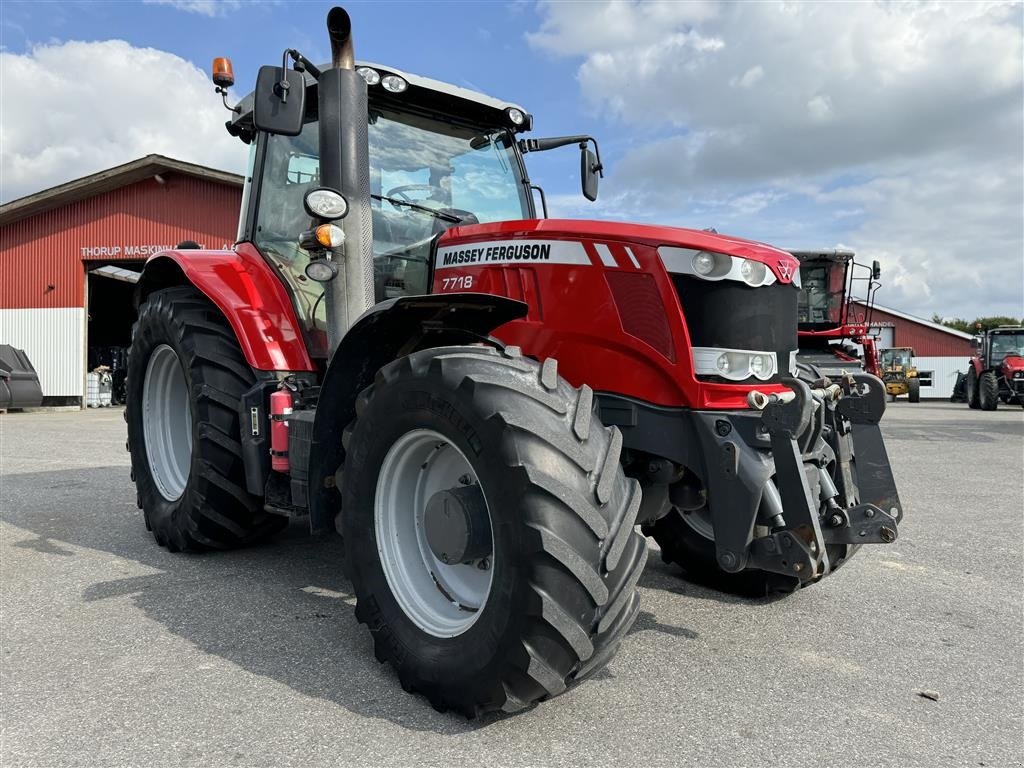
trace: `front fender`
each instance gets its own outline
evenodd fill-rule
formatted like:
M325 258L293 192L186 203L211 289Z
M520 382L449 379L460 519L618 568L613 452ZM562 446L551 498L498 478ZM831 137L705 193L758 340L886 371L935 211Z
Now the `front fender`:
M334 487L334 476L344 459L341 434L355 416L355 400L358 393L371 384L377 371L392 360L420 349L450 345L472 344L490 340L487 336L500 325L524 316L527 311L526 303L490 294L459 293L453 294L402 297L385 301L367 310L346 333L331 359L321 387L315 418L309 471L310 525L314 532L330 531L339 508L340 497Z
M269 371L314 371L288 292L270 266L251 243L240 243L231 251L193 250L168 250L156 254L148 260L139 283L139 300L143 299L153 291L187 282L192 284L213 302L223 314L234 331L247 362L255 369Z

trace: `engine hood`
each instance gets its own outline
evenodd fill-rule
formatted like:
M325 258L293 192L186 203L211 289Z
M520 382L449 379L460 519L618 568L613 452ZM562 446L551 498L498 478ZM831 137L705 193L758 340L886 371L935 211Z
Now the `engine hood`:
M764 263L781 283L790 283L799 272L799 261L788 252L763 243L727 235L685 228L617 222L586 220L538 219L458 226L450 228L440 240L440 247L504 237L511 239L600 240L657 247L664 246L719 253Z
M1024 357L1013 355L1005 357L1001 364L1000 369L1003 376L1009 378L1016 372L1020 371L1024 371Z

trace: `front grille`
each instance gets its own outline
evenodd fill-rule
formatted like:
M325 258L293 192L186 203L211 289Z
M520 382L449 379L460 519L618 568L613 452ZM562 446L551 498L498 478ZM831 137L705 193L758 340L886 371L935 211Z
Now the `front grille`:
M676 289L693 346L776 352L779 372L769 380L777 383L782 374L788 375L791 353L797 349L797 304L799 292L795 286L781 283L753 288L730 281L707 281L695 277L673 274L672 279ZM739 382L716 376L698 376L701 380L735 384ZM765 383L753 377L742 383Z

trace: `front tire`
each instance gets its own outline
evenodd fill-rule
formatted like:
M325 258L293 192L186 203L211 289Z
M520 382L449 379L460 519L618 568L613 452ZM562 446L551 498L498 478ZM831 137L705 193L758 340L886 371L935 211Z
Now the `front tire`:
M908 381L908 399L910 403L920 403L920 381L916 378L910 378Z
M993 411L997 409L999 398L999 392L998 381L994 372L990 370L983 373L978 381L979 403L982 410Z
M239 426L239 398L257 381L229 325L214 305L191 285L156 291L141 305L128 358L126 421L137 502L156 541L173 552L232 548L251 544L274 534L287 524L286 518L264 512L262 499L246 492Z
M965 397L968 404L969 408L974 409L980 408L979 386L978 375L972 366L967 375L965 386Z
M610 659L638 614L639 596L636 586L647 556L646 544L634 527L641 497L638 482L626 479L619 464L621 434L597 421L590 388L575 389L559 378L553 359L542 365L520 356L517 348L453 347L420 351L385 366L357 401L357 419L346 432L346 458L342 481L342 530L348 554L347 568L357 597L356 617L372 632L377 659L393 665L405 690L424 694L437 710L456 710L470 717L493 710L515 711L560 693L570 684L597 671ZM443 563L424 539L430 537L424 506L432 494L450 493L451 485L480 488L492 536L468 563ZM491 572L487 578L476 578L482 567Z

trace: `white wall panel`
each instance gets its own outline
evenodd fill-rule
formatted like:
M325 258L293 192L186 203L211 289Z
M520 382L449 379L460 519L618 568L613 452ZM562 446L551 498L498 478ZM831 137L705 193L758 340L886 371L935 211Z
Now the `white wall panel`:
M952 393L957 377L957 372L966 372L969 361L969 357L915 357L914 361L919 372L932 372L932 387L922 386L920 395L924 398L948 398Z
M31 309L0 309L0 343L8 344L25 351L39 375L44 396L82 396L84 383L85 310L81 308L35 308Z

